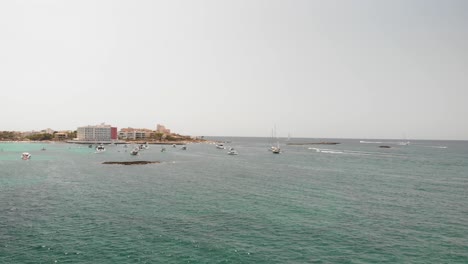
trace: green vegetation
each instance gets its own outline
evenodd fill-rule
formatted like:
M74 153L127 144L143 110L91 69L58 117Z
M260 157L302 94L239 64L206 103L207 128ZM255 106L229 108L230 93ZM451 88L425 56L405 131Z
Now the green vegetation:
M184 141L191 140L191 137L189 136L185 136L177 134L169 134L171 135L166 135L166 138L164 138L168 141Z
M0 140L7 140L5 141L13 140L17 140L21 139L21 137L17 132L7 131L0 131Z
M51 140L53 139L53 135L51 134L44 133L42 134L37 134L28 136L25 138L36 141Z
M73 139L77 137L77 130L74 131L69 133L67 133L67 138L69 139Z

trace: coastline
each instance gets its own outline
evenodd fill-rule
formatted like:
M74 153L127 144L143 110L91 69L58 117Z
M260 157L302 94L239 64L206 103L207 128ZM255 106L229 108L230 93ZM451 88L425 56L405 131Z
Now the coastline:
M126 144L138 144L161 145L183 145L195 143L207 143L211 144L215 141L203 140L192 140L170 141L75 141L71 140L67 141L57 141L45 140L41 141L27 140L17 140L13 141L9 140L7 141L0 141L0 144L5 143L31 143L38 144L36 143L47 144L105 144L103 145L115 144L119 145Z

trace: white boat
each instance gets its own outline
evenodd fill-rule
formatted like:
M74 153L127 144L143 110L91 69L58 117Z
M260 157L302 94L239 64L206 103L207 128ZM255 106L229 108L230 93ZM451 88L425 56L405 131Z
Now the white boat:
M101 144L97 146L95 150L96 150L96 153L101 153L106 151L105 147Z
M272 151L273 154L280 154L281 153L281 149L279 148L279 144L277 147L272 147L271 151Z
M219 149L225 149L225 146L221 143L220 143L216 145L216 148Z
M141 150L137 147L136 147L129 153L134 156L139 155L139 150Z
M228 155L238 155L238 153L234 148L230 148L228 152Z
M20 157L24 160L29 160L31 158L31 154L27 152L25 152L21 154L23 155Z
M398 142L397 144L399 145L406 146L410 144L410 142L408 141L404 141L406 142Z
M150 146L141 144L138 146L139 150L145 150L150 148L148 147Z
M278 139L276 133L276 126L275 126L272 132L272 139L276 139L276 146L272 146L268 149L274 154L279 154L281 153L281 149L280 148Z
M400 145L405 146L410 145L410 142L407 138L406 134L404 134L403 137L403 141L398 142L397 145Z

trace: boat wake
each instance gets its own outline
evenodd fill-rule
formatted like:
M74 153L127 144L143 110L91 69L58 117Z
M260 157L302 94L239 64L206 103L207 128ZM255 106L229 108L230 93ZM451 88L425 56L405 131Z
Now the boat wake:
M360 143L367 144L382 144L385 142L373 141L360 141Z
M343 150L325 149L317 148L307 148L310 150L314 150L319 153L332 154L354 155L361 156L371 156L390 157L402 157L406 155L392 153L392 154L387 153L383 152L367 152L363 151Z
M447 149L449 147L445 146L430 146L420 145L420 147L433 148L443 149Z

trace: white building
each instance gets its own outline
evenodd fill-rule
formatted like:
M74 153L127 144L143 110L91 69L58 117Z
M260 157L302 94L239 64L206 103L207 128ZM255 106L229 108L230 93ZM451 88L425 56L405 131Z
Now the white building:
M116 134L116 128L109 125L100 124L102 125L90 126L78 127L77 130L77 140L84 141L110 141L116 139L117 139Z
M141 139L146 139L151 137L154 135L154 131L148 129L128 128L122 128L119 133L119 138L122 139L136 140Z

